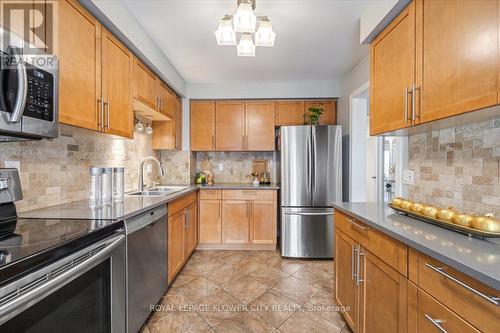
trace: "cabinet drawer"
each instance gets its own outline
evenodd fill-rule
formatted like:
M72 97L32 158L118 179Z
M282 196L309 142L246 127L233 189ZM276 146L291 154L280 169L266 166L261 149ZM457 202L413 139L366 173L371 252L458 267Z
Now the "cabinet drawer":
M417 332L422 333L446 332L451 333L478 333L479 331L426 293L419 288L417 296Z
M221 190L209 190L204 189L200 190L200 200L219 200L223 197L222 196Z
M276 191L272 190L225 190L221 193L224 200L241 200L262 201L272 201L276 199Z
M399 271L402 275L407 276L407 247L403 244L396 240L370 227L362 222L355 219L336 210L334 218L334 225L366 249L382 260L393 268Z
M420 253L414 254L412 251L412 255L417 255L417 276L418 286L454 312L483 332L498 332L500 313L500 307L480 296L479 293L491 298L500 296L500 292L493 289L435 260ZM470 286L469 289L464 285Z
M193 192L183 196L180 198L168 203L168 216L171 216L175 214L184 208L197 201L197 192Z

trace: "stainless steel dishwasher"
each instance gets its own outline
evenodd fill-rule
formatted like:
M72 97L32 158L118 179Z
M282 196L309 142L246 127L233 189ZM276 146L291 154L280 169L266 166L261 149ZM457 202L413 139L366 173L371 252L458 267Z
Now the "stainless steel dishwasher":
M128 333L137 333L144 322L151 312L150 306L155 305L166 291L168 286L167 281L167 209L165 205L164 207L154 209L125 221L127 233L127 268L128 272L127 287L127 293Z

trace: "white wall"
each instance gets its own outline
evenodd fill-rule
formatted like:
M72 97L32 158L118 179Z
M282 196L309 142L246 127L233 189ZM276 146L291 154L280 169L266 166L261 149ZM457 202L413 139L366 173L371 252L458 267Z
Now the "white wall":
M240 98L244 99L253 98L304 98L337 97L340 95L340 86L338 80L333 80L328 82L308 82L286 83L224 83L204 84L188 83L188 98L193 99L236 99Z
M186 82L171 63L165 55L128 10L121 1L103 0L80 0L81 3L105 24L110 22L117 28L108 27L116 35L116 28L123 36L116 37L125 37L132 45L123 40L123 42L135 52L139 58L144 61L158 72L157 74L171 86L179 95L186 96L187 89Z
M360 43L364 43L369 36L377 27L394 7L398 2L398 0L394 0L383 3L378 4L380 5L375 6L368 11L362 14L360 18Z
M355 66L340 82L340 97L338 102L337 119L338 124L342 125L343 135L343 200L348 202L349 198L349 137L350 133L349 106L349 96L364 84L369 81L370 75L370 58L368 56Z

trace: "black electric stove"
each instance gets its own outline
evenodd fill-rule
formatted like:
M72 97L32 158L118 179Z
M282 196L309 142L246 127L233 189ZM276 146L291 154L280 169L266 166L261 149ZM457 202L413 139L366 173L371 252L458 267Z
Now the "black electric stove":
M79 250L106 237L124 227L123 222L116 222L108 220L77 220L55 219L23 219L14 217L0 222L0 286L9 282L12 278L17 278L34 270L41 266L46 265L62 257Z

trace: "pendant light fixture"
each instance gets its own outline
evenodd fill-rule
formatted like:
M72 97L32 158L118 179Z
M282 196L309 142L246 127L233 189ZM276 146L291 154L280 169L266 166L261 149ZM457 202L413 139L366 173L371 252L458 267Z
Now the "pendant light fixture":
M241 36L237 45L237 52L238 56L249 57L254 57L256 52L256 46L261 46L270 47L274 46L276 36L271 23L267 16L256 16L254 12L256 5L255 0L237 0L237 9L235 15L225 15L221 20L215 34L218 45L236 45L237 34Z

